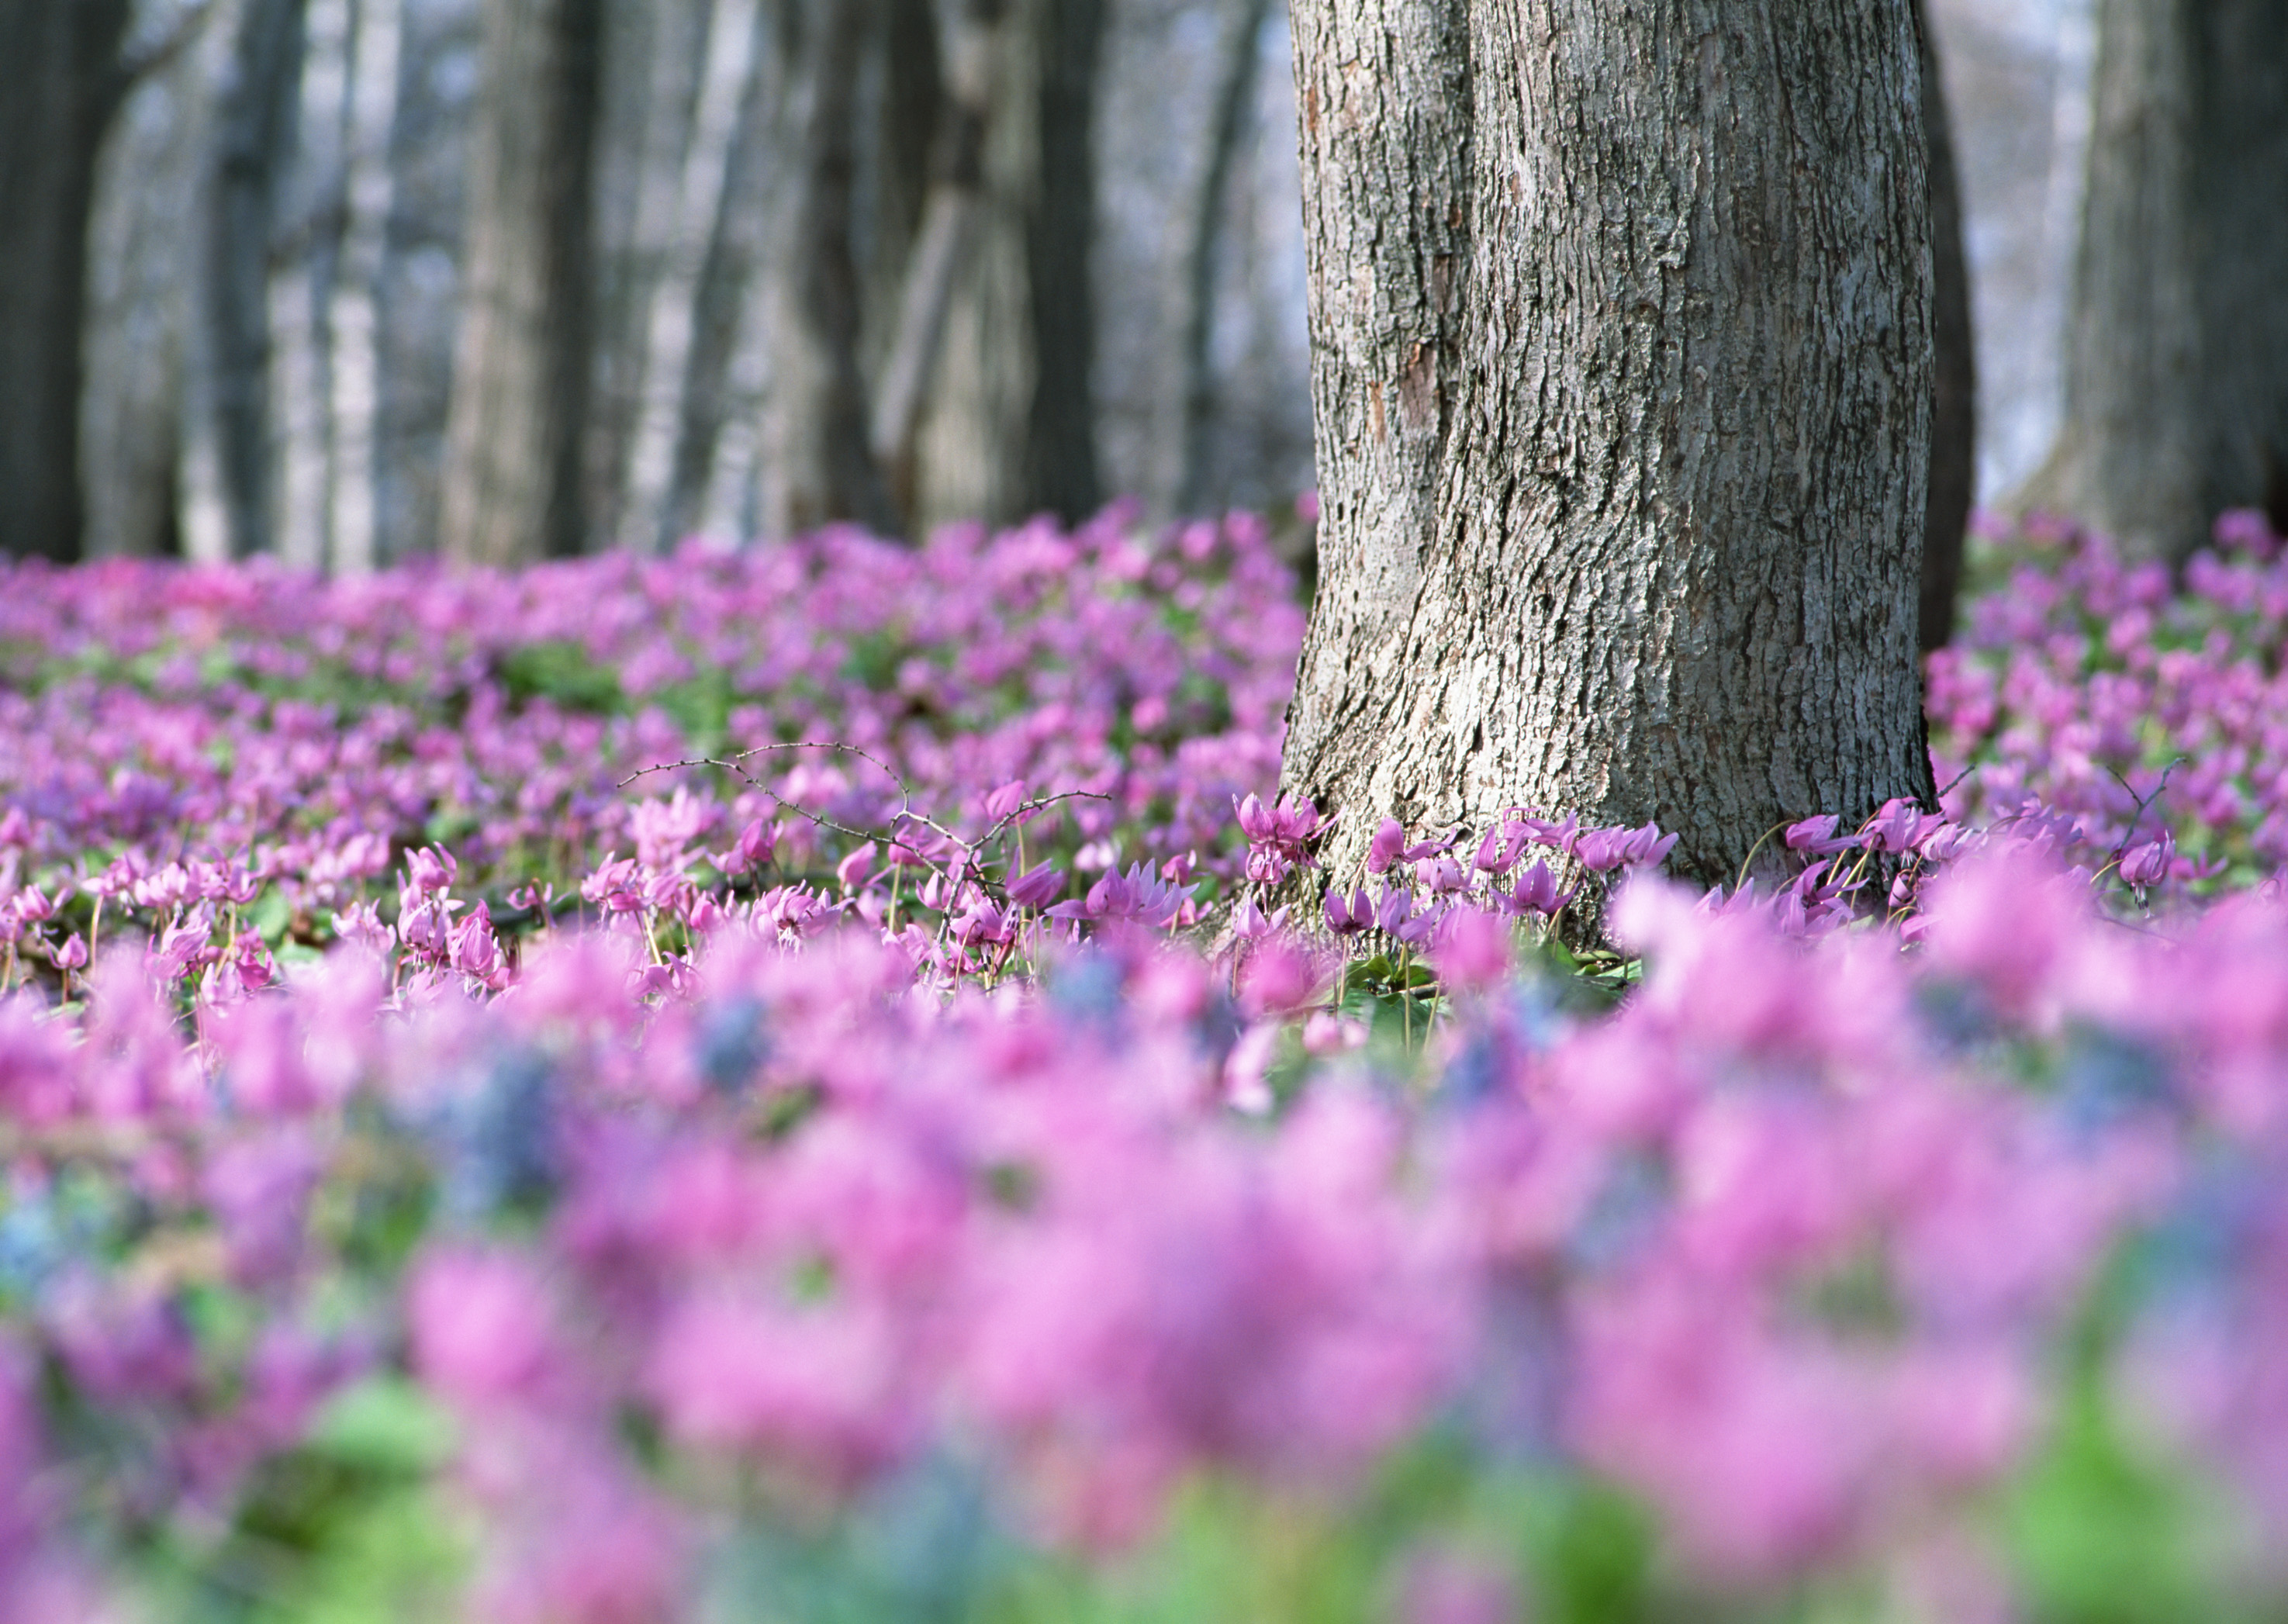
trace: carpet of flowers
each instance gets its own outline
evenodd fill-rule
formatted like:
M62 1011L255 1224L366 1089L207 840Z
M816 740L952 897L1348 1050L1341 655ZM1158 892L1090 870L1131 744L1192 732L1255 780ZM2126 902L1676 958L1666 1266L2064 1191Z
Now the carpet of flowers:
M1378 829L1364 877L1317 872L1318 812L1269 799L1302 610L1259 521L1146 533L1116 512L1076 531L953 532L911 553L843 533L762 550L322 584L263 569L10 566L0 603L0 1620L2182 1620L2278 1617L2288 1581L2288 908L2272 869L2288 852L2288 561L2260 523L2230 517L2178 589L2062 527L1990 545L1963 639L1930 672L1943 812L1894 802L1854 828L1806 807L1735 891L1695 896L1660 878L1661 830L1585 828L1518 808L1489 829ZM1626 955L1566 952L1547 921L1593 898Z

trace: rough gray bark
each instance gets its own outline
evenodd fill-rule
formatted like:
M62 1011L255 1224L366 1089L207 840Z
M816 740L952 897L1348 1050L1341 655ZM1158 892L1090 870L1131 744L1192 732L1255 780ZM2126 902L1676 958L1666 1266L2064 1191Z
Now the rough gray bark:
M1934 381L1928 499L1920 580L1917 643L1925 653L1946 645L1952 638L1968 516L1974 495L1976 440L1974 346L1962 224L1961 198L1948 107L1921 0L1916 0L1922 82L1921 113L1927 153L1931 228Z
M1090 249L1096 227L1092 132L1096 83L1103 32L1103 0L1046 0L1040 13L1038 194L1027 225L1027 253L1036 363L1026 445L1026 509L1050 511L1071 524L1093 512L1102 500L1096 451L1093 390L1094 312Z
M591 189L600 69L601 0L486 0L481 82L472 144L467 255L443 484L440 550L455 561L495 564L579 552L582 547L581 438L589 382Z
M1606 823L1656 820L1681 836L1671 867L1698 880L1728 880L1775 823L1826 810L1856 816L1892 795L1931 793L1914 650L1932 387L1927 197L1914 22L1905 0L1304 0L1294 11L1318 414L1321 582L1291 714L1284 783L1340 814L1332 871L1348 879L1382 814L1416 828L1485 827L1511 804Z
M2228 506L2265 506L2277 525L2288 524L2288 10L2273 0L2101 0L2081 233L2065 339L2065 419L2051 456L2014 502L2066 511L2113 535L2129 554L2181 561L2206 540L2214 514Z
M89 228L99 149L129 81L121 55L130 18L129 0L0 0L0 554L70 559L79 553L83 519L78 449Z
M1253 96L1260 37L1269 10L1269 0L1239 0L1230 20L1208 139L1208 154L1195 203L1191 241L1185 265L1181 456L1177 487L1177 510L1181 514L1199 511L1205 495L1216 398L1212 344L1219 253L1231 170Z

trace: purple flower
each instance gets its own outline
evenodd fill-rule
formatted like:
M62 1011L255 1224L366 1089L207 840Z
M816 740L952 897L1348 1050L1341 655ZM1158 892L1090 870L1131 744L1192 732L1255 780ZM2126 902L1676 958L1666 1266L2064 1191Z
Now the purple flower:
M1508 912L1521 916L1528 913L1552 917L1564 907L1576 894L1574 888L1559 891L1555 875L1545 860L1538 860L1520 875L1513 891L1505 896L1498 895Z
M1862 827L1860 836L1867 851L1901 855L1912 850L1945 820L1934 814L1924 814L1916 802L1909 797L1895 797L1888 801Z
M1376 913L1362 883L1356 887L1347 901L1339 889L1330 889L1324 899L1324 911L1329 928L1339 937L1355 935L1375 926Z
M1858 835L1838 836L1836 832L1840 819L1835 814L1822 814L1788 826L1784 837L1787 850L1823 856L1860 844Z
M1045 907L1061 893L1065 887L1065 878L1052 863L1045 861L1007 883L1006 892L1008 899L1013 906L1036 909Z
M2169 875L2174 854L2174 839L2165 833L2160 838L2132 847L2122 855L2119 866L2120 875L2125 883L2141 889L2159 884Z
M837 865L835 871L838 882L845 891L854 891L864 885L873 873L873 862L878 852L878 843L869 840L844 857Z
M1394 818L1386 818L1378 827L1370 841L1367 864L1368 873L1377 875L1384 874L1399 859L1406 844L1403 828Z
M407 855L408 886L415 891L436 894L448 891L457 876L458 863L450 852L441 847L431 846L409 852Z
M1022 780L1015 780L1004 784L985 795L981 804L982 814L989 824L998 825L1009 820L1018 812L1025 803L1026 785Z
M1053 917L1104 922L1126 921L1154 929L1166 929L1179 921L1189 901L1190 887L1177 887L1154 875L1141 863L1132 865L1124 874L1116 870L1096 882L1082 901L1062 903L1049 910Z
M1595 828L1579 834L1573 845L1573 855L1592 873L1606 873L1620 867L1626 860L1630 831L1618 828Z
M1436 896L1454 895L1466 888L1470 879L1458 861L1450 855L1442 854L1423 858L1416 862L1416 883Z
M766 865L772 860L778 837L775 825L759 818L751 821L743 828L729 850L714 857L715 865L726 875L739 875Z

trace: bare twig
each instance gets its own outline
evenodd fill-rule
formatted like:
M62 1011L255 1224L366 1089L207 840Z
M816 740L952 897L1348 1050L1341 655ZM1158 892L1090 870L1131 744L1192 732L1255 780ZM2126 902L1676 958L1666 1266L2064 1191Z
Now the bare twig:
M727 758L693 758L657 764L629 774L616 786L622 788L649 774L706 766L730 772L780 806L818 827L854 838L902 844L897 826L909 821L926 828L972 857L1002 833L1032 813L1068 799L1086 798L1108 801L1113 797L1100 791L1071 790L1026 801L993 824L974 842L967 841L932 818L913 810L911 788L894 768L865 749L839 741L807 741L775 743L750 749ZM887 829L855 828L814 811L785 796L749 773L742 764L754 756L811 749L827 750L854 755L878 769L898 787L900 808L889 817Z

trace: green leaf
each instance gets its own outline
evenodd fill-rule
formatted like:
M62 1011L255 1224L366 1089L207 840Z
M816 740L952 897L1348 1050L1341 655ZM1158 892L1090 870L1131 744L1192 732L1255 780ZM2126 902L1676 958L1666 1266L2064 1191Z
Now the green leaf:
M520 704L542 697L565 709L605 714L620 709L624 699L616 672L592 661L584 646L568 640L548 640L518 646L506 651L499 659L499 678L512 701Z
M372 1376L337 1393L319 1413L304 1444L306 1449L377 1471L415 1477L430 1472L449 1460L457 1446L457 1429L451 1417L425 1390L407 1377L392 1374Z

